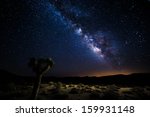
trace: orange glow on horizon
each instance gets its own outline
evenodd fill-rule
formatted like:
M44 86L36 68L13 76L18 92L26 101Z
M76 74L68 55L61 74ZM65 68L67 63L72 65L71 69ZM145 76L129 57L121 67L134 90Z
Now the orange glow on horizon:
M127 75L134 73L137 73L137 71L123 70L125 71L121 70L123 71L100 71L99 73L99 71L88 73L83 74L82 76L93 76L99 77L103 76L116 75L120 74ZM85 74L86 74L87 75L85 75Z
M95 73L95 76L104 76L115 75L119 74L128 75L132 73L133 72L123 71L113 71L109 72L105 72L99 73Z

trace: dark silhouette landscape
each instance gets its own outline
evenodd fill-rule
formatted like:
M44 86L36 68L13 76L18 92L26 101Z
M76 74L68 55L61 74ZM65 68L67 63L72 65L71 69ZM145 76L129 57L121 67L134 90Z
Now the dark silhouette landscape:
M124 75L121 74L108 76L98 77L94 77L96 76L90 77L87 76L83 77L55 77L53 76L43 77L40 87L39 92L37 99L42 100L54 100L58 99L69 100L76 100L74 99L81 100L99 100L103 99L114 100L123 100L121 99L127 100L131 99L135 100L139 99L141 100L150 99L150 73L134 73L136 74ZM0 84L0 99L23 100L30 99L30 97L32 93L33 86L35 78L30 76L20 76L9 72L4 70L0 70L1 81Z

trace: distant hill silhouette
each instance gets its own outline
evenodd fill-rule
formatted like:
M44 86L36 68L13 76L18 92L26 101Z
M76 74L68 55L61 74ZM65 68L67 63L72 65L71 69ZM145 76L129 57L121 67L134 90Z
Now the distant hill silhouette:
M54 78L55 77L49 78L45 78L44 81L50 81L50 78L53 82L54 81L58 82L57 81L69 83L77 83L92 84L108 85L114 84L119 85L128 85L126 86L131 85L149 85L150 87L150 73L133 73L135 74L125 75L120 74L118 75L112 75L108 76L96 77L95 76L91 77L85 76L87 77L68 77L56 78L58 77Z
M20 83L28 82L32 82L33 80L33 78L32 77L28 77L20 76L16 74L9 72L5 70L0 69L0 84L8 83L13 82L21 84Z
M72 84L77 83L91 84L108 85L112 84L121 85L145 85L143 86L148 85L150 86L150 73L133 73L135 74L125 75L120 74L118 75L105 76L99 77L87 77L89 76L81 77L44 77L42 80L43 83L47 83L51 81L55 82L72 83ZM0 70L0 79L1 77L0 83L14 82L18 84L25 83L33 83L34 77L30 77L20 76L9 72L4 70Z

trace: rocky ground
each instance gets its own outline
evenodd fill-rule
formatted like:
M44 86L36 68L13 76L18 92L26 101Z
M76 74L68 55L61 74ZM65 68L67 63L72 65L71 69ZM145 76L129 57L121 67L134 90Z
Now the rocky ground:
M93 85L77 84L67 84L59 82L50 82L46 84L41 84L39 93L38 98L40 100L55 100L60 99L67 100L65 99L72 100L90 100L109 99L117 100L126 99L124 100L133 99L150 99L150 88L149 86L141 87L134 86L130 87L124 87L113 85ZM23 99L29 99L30 96L32 91L32 86L30 85L15 85L14 83L10 83L10 84L3 86L1 86L0 91L0 99Z

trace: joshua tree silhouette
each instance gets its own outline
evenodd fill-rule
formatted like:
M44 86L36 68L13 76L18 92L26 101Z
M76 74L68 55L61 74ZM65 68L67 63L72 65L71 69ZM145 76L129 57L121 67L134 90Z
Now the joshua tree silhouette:
M36 77L35 82L33 88L32 94L31 95L31 99L37 99L38 94L41 81L42 78L44 74L50 70L53 66L54 64L51 58L45 59L41 58L39 59L31 58L28 64L30 68L31 67L33 71L34 73L35 71Z

